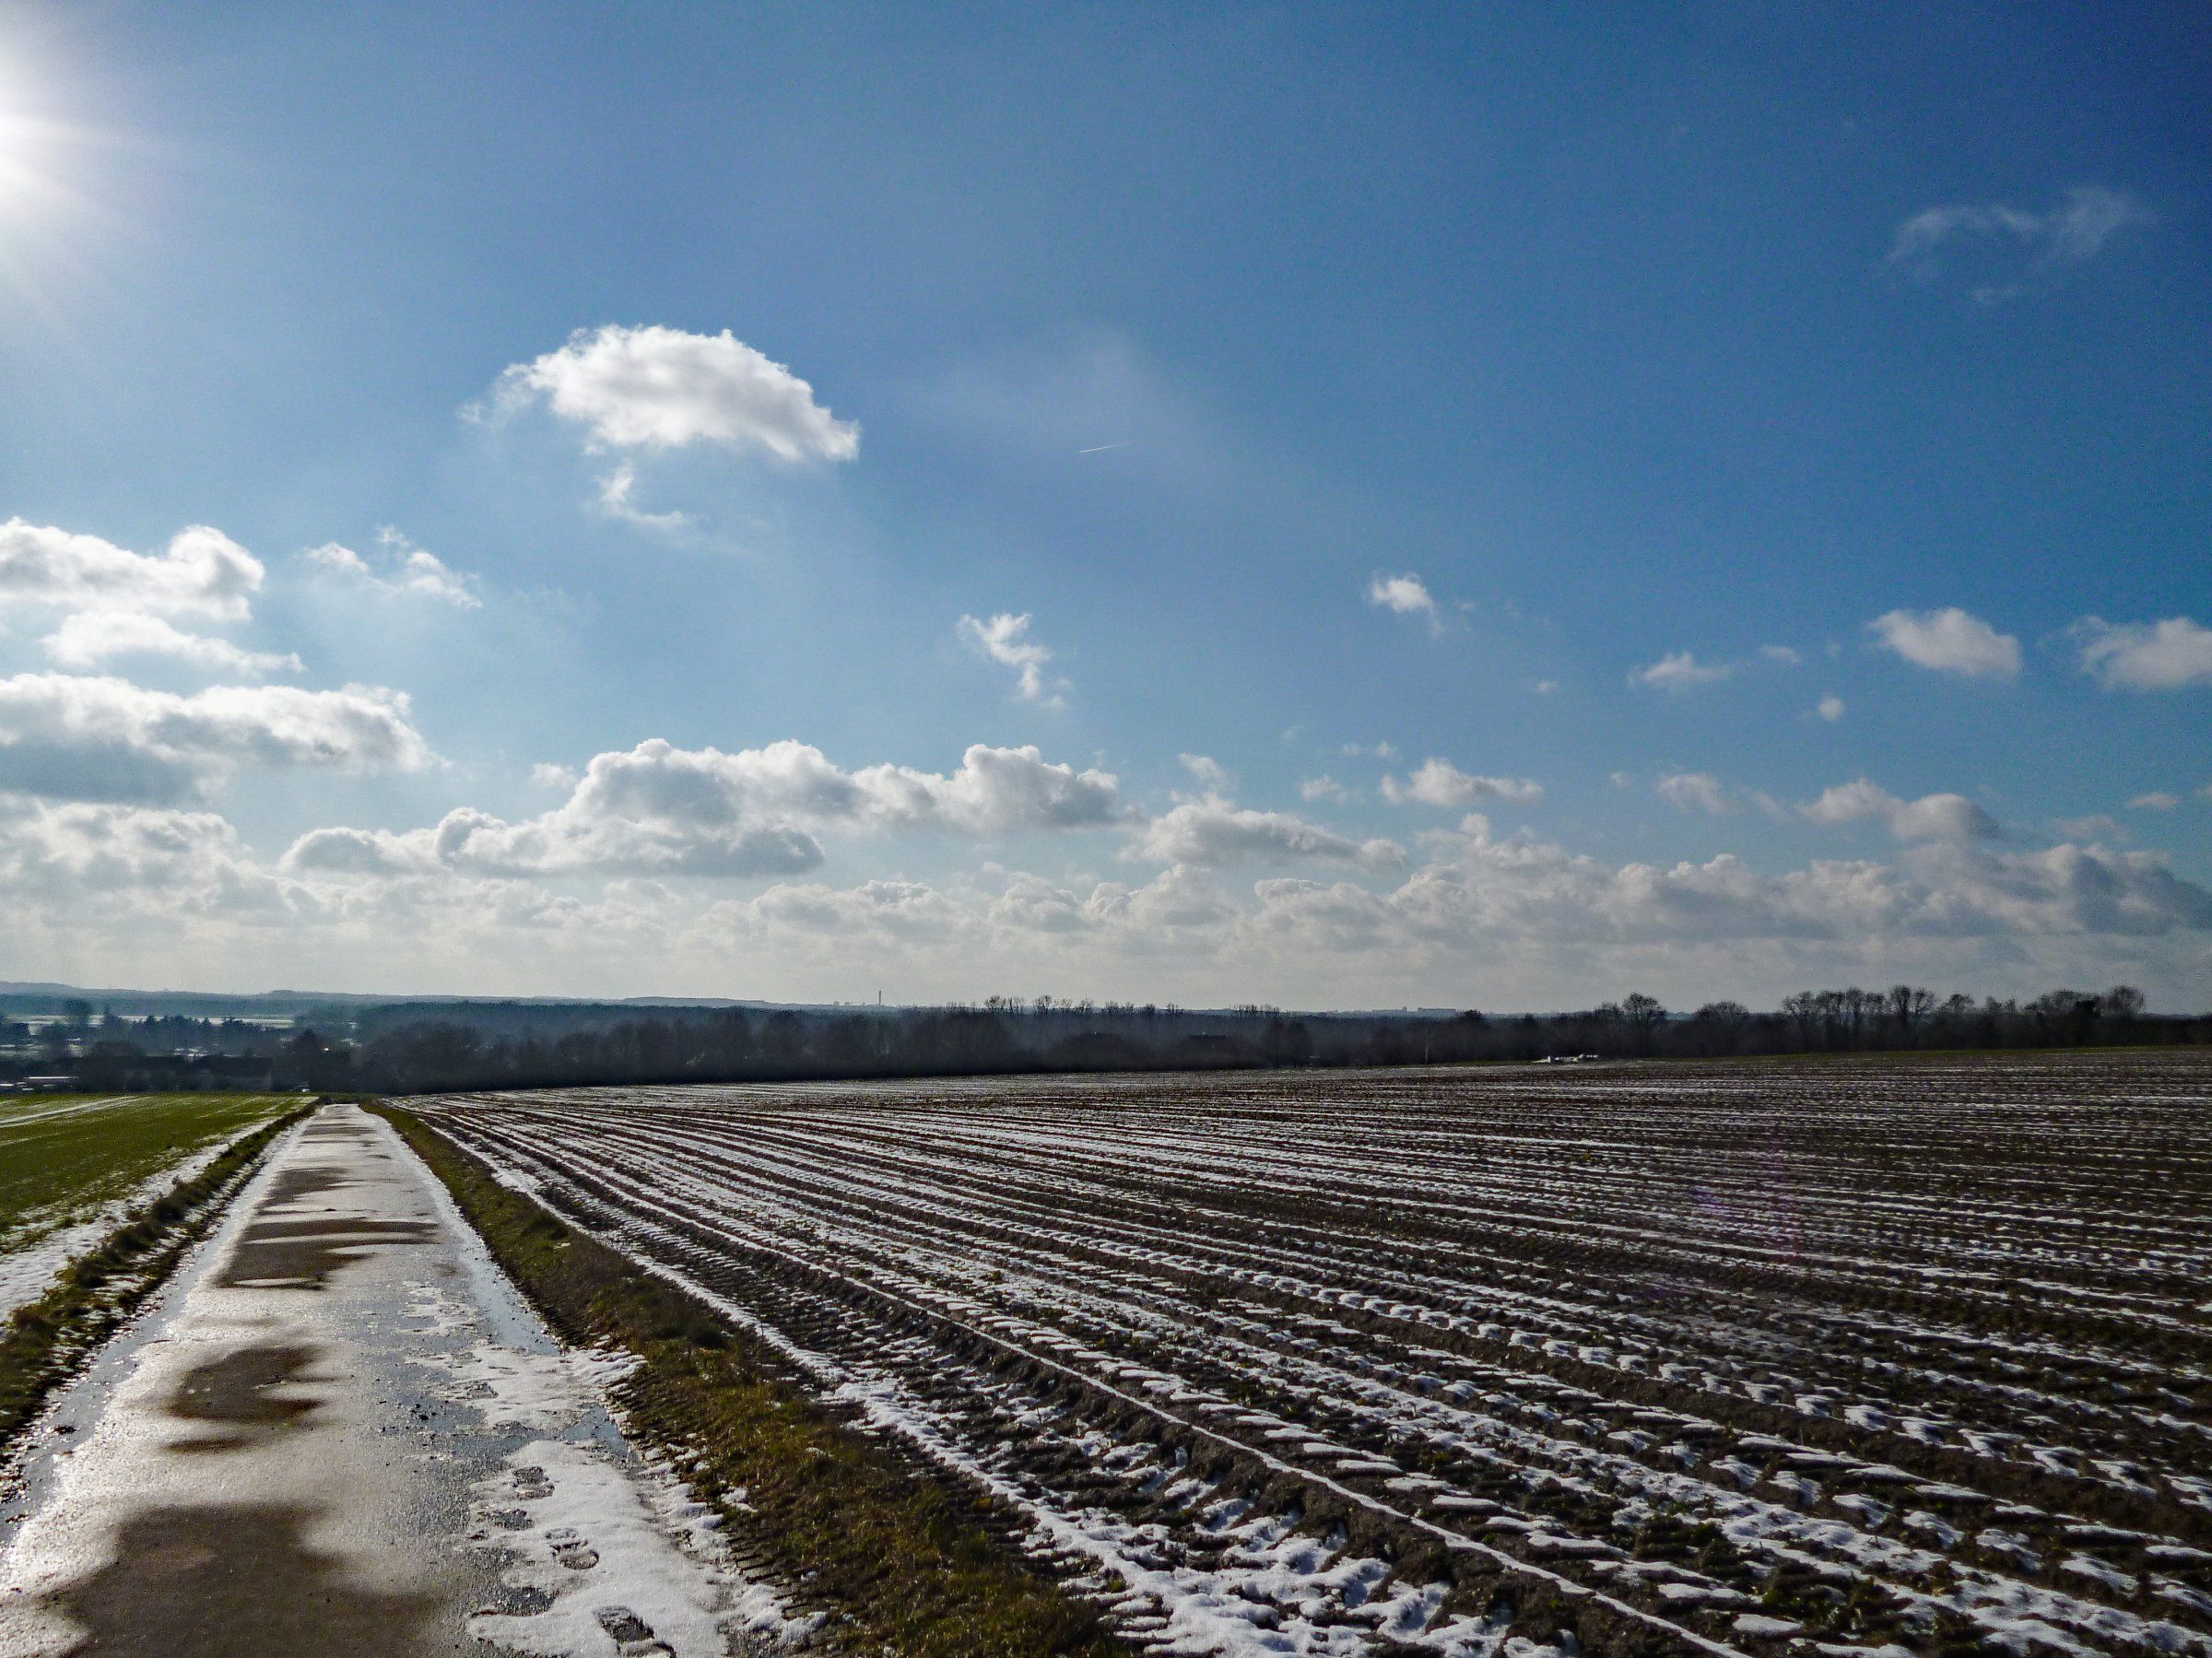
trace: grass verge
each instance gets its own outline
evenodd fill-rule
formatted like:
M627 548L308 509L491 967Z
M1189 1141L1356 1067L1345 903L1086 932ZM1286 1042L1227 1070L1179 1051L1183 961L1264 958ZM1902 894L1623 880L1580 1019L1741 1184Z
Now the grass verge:
M65 1266L43 1296L17 1309L0 1329L0 1448L10 1448L48 1400L172 1273L187 1251L208 1231L276 1136L306 1113L296 1110L243 1136L220 1153L203 1171L135 1211L99 1244Z
M1073 1599L988 1525L994 1509L917 1474L809 1397L772 1357L674 1288L642 1275L622 1256L492 1179L485 1167L403 1109L376 1108L440 1178L500 1265L562 1338L574 1345L616 1344L643 1362L615 1389L631 1431L665 1453L683 1455L694 1493L724 1512L734 1540L801 1610L829 1613L821 1637L841 1651L925 1658L1037 1658L1126 1652L1091 1608Z

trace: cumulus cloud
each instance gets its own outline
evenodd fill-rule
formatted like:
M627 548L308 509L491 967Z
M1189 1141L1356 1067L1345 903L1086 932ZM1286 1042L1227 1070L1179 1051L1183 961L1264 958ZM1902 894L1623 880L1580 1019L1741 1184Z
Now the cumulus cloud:
M1699 685L1713 683L1729 677L1735 670L1733 664L1700 664L1688 650L1665 654L1659 662L1630 673L1630 686L1641 686L1674 692L1683 691Z
M707 445L787 462L852 460L859 451L859 428L819 406L808 382L724 330L718 335L699 335L667 327L610 325L575 333L561 348L505 370L495 391L495 409L511 410L541 400L559 417L585 428L590 447L600 450L664 451Z
M1947 840L1964 841L1991 838L1999 834L1998 825L1982 807L1958 794L1932 794L1912 801L1905 801L1864 778L1830 788L1816 800L1797 809L1809 821L1832 826L1869 820L1881 822L1900 841Z
M1517 948L1776 945L1785 951L1884 950L1971 940L1999 951L2037 940L2147 939L2212 929L2212 893L2174 876L2153 855L2067 845L2021 853L1946 842L1910 849L1900 864L1833 860L1768 875L1726 853L1703 863L1610 864L1547 842L1473 835L1382 891L1350 879L1263 878L1241 902L1196 867L1179 864L1142 887L1058 885L1027 874L1008 876L1003 894L877 884L856 888L776 888L747 902L716 907L710 920L760 947L789 903L812 939L846 933L863 951L900 942L885 913L922 917L917 928L965 955L1001 961L1044 944L1054 960L1107 958L1072 952L1119 951L1155 968L1165 959L1208 962L1231 974L1266 961L1308 961L1319 983L1336 982L1347 964L1412 963L1448 978Z
M633 873L724 876L803 873L824 862L818 832L930 829L977 836L1102 826L1120 817L1117 781L1110 774L1045 761L1036 747L970 747L959 770L947 776L888 764L845 771L812 746L787 740L747 750L683 749L658 739L593 758L566 802L539 817L515 824L469 807L455 810L432 829L399 832L328 828L303 837L286 853L288 868L347 874L407 874L449 867L507 874Z
M1466 774L1443 758L1430 758L1403 780L1386 775L1380 785L1384 798L1394 805L1418 804L1450 808L1463 807L1482 800L1498 800L1528 805L1541 798L1544 791L1538 783L1526 780Z
M1841 721L1846 711L1846 704L1841 698L1831 693L1822 696L1813 711L1820 719L1830 723Z
M218 687L188 696L149 689L113 677L26 674L0 681L0 790L69 800L167 804L208 794L241 765L413 770L430 763L430 751L410 723L406 697L382 688L355 687L337 691L312 691L288 687Z
M2127 841L2133 838L2128 829L2110 815L2091 814L2075 817L2061 817L2053 820L2055 826L2067 840L2078 841Z
M2212 684L2212 630L2183 616L2149 623L2113 624L2093 616L2077 623L2072 631L2081 649L2081 667L2108 688L2162 692Z
M1234 779L1228 770L1213 758L1203 754L1184 753L1178 756L1179 762L1196 782L1210 790L1222 791L1233 786Z
M417 546L394 527L386 526L378 531L379 556L373 562L341 544L331 542L306 550L301 557L327 575L383 594L421 598L465 609L479 607L481 602L468 585L471 579L453 570L434 554Z
M0 793L0 883L18 911L49 900L81 924L88 907L155 899L173 914L207 919L266 913L287 920L291 913L276 879L256 864L235 828L217 813L100 803L54 802Z
M266 572L259 560L218 530L193 525L175 535L160 555L138 555L100 538L13 518L0 524L0 603L173 616L193 615L226 621L244 620Z
M1062 692L1072 688L1065 677L1047 677L1046 670L1054 654L1049 647L1030 636L1031 615L1001 613L983 620L963 614L957 627L960 638L973 652L986 659L1017 670L1017 694L1023 700L1057 707L1063 702Z
M210 949L258 974L347 962L385 973L425 962L522 994L616 964L713 986L735 970L773 970L794 994L828 997L888 975L956 994L983 994L1011 973L1075 973L1110 994L1341 1002L1346 983L1394 988L1394 999L1441 1000L1477 985L1485 1000L1542 982L1541 995L1571 998L1594 982L1645 982L1688 998L1743 983L1905 977L1998 987L2124 978L2183 1001L2198 991L2212 896L2152 853L2068 844L2018 852L1969 840L1909 842L1889 860L1826 860L1769 873L1731 855L1669 864L1610 863L1522 834L1500 841L1477 817L1460 834L1427 836L1428 861L1387 876L1347 860L1333 876L1271 876L1241 888L1194 864L1174 864L1138 884L984 869L938 883L883 878L835 885L793 871L754 896L702 901L695 889L611 869L594 895L557 892L540 879L429 858L398 865L372 836L327 833L276 868L260 865L223 819L205 812L45 803L0 794L0 872L14 936L109 939L132 960L203 961Z
M803 886L779 885L753 900L749 908L765 928L848 939L859 935L896 945L943 939L959 928L965 917L949 897L925 885L910 881L874 879L846 889L811 884Z
M164 618L141 612L98 610L68 615L43 642L47 653L63 665L87 669L124 656L161 656L211 671L255 676L282 672L300 673L304 666L298 654L253 652L218 638L183 631Z
M2006 853L1953 841L1915 848L1903 866L1827 860L1775 876L1757 872L1731 854L1699 864L1606 865L1551 845L1478 841L1392 896L1393 904L1428 926L1491 926L1524 935L1536 931L1683 942L1700 937L1877 937L1888 935L1961 936L2006 933L2145 933L2212 926L2212 895L2174 876L2155 857L2065 846L2038 853Z
M1971 676L2011 676L2018 672L2021 657L2018 641L1959 608L1949 607L1927 612L1893 609L1866 625L1879 644L1918 666Z
M1419 576L1410 571L1396 575L1377 575L1371 579L1366 592L1367 602L1371 606L1388 609L1399 615L1424 615L1433 623L1440 617L1436 601Z
M1660 797L1681 812L1720 816L1735 815L1753 806L1771 818L1780 822L1788 816L1788 808L1763 791L1729 786L1710 772L1686 773L1665 774L1653 785Z
M2019 297L2034 286L2095 258L2119 231L2150 223L2154 215L2130 194L2104 186L2082 186L2070 190L2057 206L2040 212L2000 203L1943 205L1914 214L1898 227L1886 263L1888 268L1919 281L1934 281L1961 254L1976 252L1974 298L1985 303Z
M1342 800L1350 793L1345 786L1331 776L1324 774L1303 780L1300 785L1300 797L1309 802L1323 800Z
M2168 792L2155 791L2143 794L2134 797L2127 803L2131 809L2159 811L2171 811L2178 808L2181 804L2179 796Z
M1655 785L1655 790L1663 799L1681 811L1720 815L1731 814L1740 809L1739 802L1712 773L1679 773L1662 777Z
M1195 867L1213 867L1252 861L1313 859L1358 864L1373 869L1402 866L1405 850L1388 840L1355 841L1290 814L1241 808L1216 795L1201 800L1184 802L1145 826L1129 847L1130 855L1147 861Z

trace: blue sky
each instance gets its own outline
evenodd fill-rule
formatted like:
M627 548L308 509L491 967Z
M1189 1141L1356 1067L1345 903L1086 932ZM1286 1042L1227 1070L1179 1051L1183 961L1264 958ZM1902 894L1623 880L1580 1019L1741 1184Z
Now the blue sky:
M0 975L257 987L937 999L997 992L1312 1005L1558 1006L1647 988L1676 1003L1900 977L2005 994L2123 978L2194 1006L2212 982L2212 456L2210 26L2197 9L1683 7L1588 20L1548 7L547 8L0 7L0 884L13 909Z

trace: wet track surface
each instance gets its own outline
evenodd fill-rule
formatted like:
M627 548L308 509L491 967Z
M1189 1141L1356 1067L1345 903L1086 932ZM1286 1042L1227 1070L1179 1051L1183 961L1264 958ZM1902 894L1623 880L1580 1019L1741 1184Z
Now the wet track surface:
M382 1123L352 1108L328 1107L283 1140L218 1234L136 1331L53 1411L0 1517L0 1655L157 1652L175 1658L287 1652L363 1654L724 1652L727 1583L669 1537L687 1518L680 1489L636 1466L580 1365L561 1356L448 1207L443 1192Z

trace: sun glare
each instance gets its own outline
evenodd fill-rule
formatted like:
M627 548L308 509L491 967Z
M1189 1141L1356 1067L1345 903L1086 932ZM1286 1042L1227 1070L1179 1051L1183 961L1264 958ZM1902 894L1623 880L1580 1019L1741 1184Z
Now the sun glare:
M49 123L0 104L0 214L10 218L60 194L60 186L52 171L57 136Z
M112 169L101 164L114 142L44 106L23 71L23 64L0 52L0 327L60 325L73 294L82 294L94 276L100 238L120 225L113 208L95 189Z

